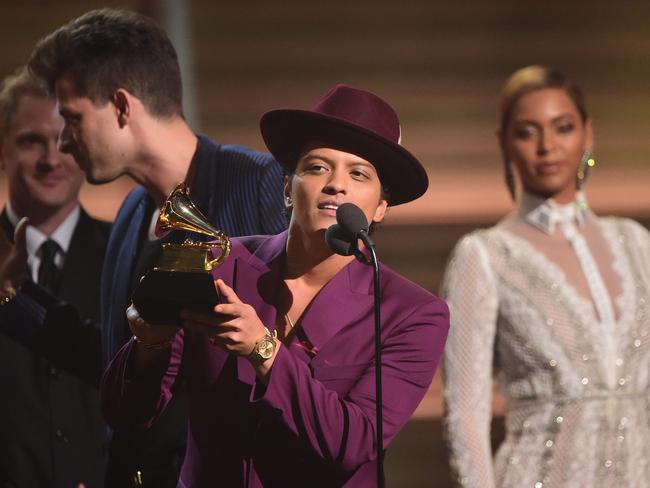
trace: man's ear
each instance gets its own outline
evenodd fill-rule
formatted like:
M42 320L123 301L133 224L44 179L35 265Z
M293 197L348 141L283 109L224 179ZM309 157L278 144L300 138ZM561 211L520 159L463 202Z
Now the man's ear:
M291 176L287 175L285 175L284 180L284 185L283 190L285 201L286 202L291 202Z
M126 90L122 89L118 89L113 95L111 101L115 108L116 115L119 127L124 128L128 124L131 111L131 96Z
M388 207L388 203L387 201L382 199L379 204L376 210L372 220L374 222L379 222L383 221L384 218Z

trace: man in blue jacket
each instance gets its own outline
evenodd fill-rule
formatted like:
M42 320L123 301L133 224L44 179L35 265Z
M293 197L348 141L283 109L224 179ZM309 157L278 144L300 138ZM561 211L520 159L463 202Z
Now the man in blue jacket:
M159 208L178 183L185 182L190 186L193 201L210 222L230 236L279 233L286 225L282 210L282 169L270 156L237 146L219 144L193 132L183 117L180 72L175 50L163 29L146 17L131 12L104 9L89 12L61 27L40 41L30 59L29 68L55 92L65 124L60 136L60 149L73 155L90 183L103 184L127 173L140 184L125 200L115 221L109 241L101 283L103 341L104 359L109 361L130 336L125 314L135 284L157 261L162 241L179 236L157 239L153 232ZM109 454L107 486L175 486L182 459L186 434L187 409L184 395L180 395L181 401L150 429L134 432L114 431Z

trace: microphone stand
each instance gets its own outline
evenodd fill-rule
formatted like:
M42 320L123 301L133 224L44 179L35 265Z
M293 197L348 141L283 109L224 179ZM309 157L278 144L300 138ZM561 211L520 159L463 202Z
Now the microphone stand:
M384 476L383 421L382 378L381 326L380 311L380 269L374 243L365 231L359 232L358 237L364 242L370 253L371 258L369 259L356 248L355 255L358 260L366 264L373 266L373 274L374 282L373 286L374 304L374 331L375 365L376 407L376 438L377 460L377 484L378 488L384 488Z
M337 223L329 227L326 233L325 238L329 246L337 253L343 255L354 255L357 260L364 264L373 265L374 327L375 373L376 398L375 402L376 410L376 442L377 464L377 488L384 488L385 482L384 475L383 420L382 379L380 297L380 269L374 243L368 234L368 223L365 216L359 207L351 203L344 203L337 208L336 215ZM359 238L369 251L371 259L359 250L358 243Z

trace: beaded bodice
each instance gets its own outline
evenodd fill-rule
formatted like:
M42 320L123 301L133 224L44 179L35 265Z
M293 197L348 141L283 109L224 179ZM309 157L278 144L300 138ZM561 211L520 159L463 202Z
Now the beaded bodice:
M650 301L650 239L647 231L629 219L599 218L589 213L582 233L586 239L605 291L612 298L613 324L600 319L588 279L563 235L539 233L519 215L508 218L494 228L468 234L456 247L446 273L443 294L450 305L452 324L444 356L446 422L452 464L461 485L476 487L623 487L650 486L650 431L648 401L650 390L650 317L647 306ZM507 401L506 438L493 460L489 437L491 388L494 374Z

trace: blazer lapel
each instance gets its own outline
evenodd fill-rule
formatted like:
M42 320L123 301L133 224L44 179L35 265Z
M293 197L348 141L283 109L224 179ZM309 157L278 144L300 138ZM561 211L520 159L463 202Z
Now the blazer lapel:
M281 280L281 270L285 255L284 251L286 243L286 232L270 238L260 246L256 253L246 258L237 258L234 265L232 286L241 301L250 305L255 309L261 321L272 333L275 329L276 311L274 304L276 289ZM252 385L255 380L255 372L246 358L238 357L238 379Z
M317 354L312 362L319 363L319 358L318 354L337 333L351 323L358 322L360 317L370 311L373 305L372 284L372 268L353 260L321 289L303 315L301 326L313 350ZM372 334L374 330L370 328L367 333Z
M102 242L98 242L93 231L93 224L90 217L81 209L79 220L72 236L62 273L61 299L77 304L83 317L88 317L98 320L99 302L98 286L102 269L104 247Z
M110 361L130 336L126 321L125 313L130 301L131 275L135 260L140 229L144 219L149 198L144 188L139 187L127 198L130 207L114 224L109 241L102 274L101 289L102 322L106 331L103 340L104 359L106 363Z
M319 363L318 354L337 333L351 323L359 322L362 315L372 313L373 300L372 289L372 268L354 260L347 265L325 285L313 300L301 318L300 326L309 346L316 355L312 362ZM285 252L287 231L268 239L253 255L246 258L237 258L234 267L232 285L240 299L254 308L263 322L270 331L275 330L276 312L273 304L277 287L281 280L281 269L286 256ZM252 385L255 380L255 373L246 358L238 357L238 376L239 380ZM373 335L372 320L367 333Z
M211 167L206 162L214 159L215 145L201 135L197 136L197 147L192 159L193 179L191 185L190 197L193 202L206 217L210 218L209 211L213 206L212 196L214 192L212 186L215 179L210 173Z

